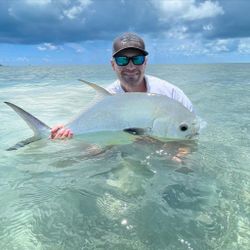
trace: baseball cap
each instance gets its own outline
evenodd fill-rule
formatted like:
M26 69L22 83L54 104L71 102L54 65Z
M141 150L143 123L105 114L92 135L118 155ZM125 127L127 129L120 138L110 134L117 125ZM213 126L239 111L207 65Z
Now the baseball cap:
M138 36L137 34L129 32L123 34L122 35L117 37L113 42L113 56L112 54L113 58L116 54L125 49L130 49L128 48L136 49L142 52L144 56L148 55L148 53L145 49L145 45L143 39Z

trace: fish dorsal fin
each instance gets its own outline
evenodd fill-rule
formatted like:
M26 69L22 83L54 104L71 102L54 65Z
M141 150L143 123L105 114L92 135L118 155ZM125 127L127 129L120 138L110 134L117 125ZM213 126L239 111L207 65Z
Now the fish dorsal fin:
M111 93L102 87L94 83L89 82L81 79L77 79L80 81L88 85L97 91L97 93L103 96L112 95Z

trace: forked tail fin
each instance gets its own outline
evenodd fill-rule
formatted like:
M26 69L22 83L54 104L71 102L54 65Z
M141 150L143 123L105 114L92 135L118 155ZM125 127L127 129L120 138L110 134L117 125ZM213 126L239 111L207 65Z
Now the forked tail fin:
M3 102L12 108L28 125L32 130L33 130L34 134L33 136L25 140L19 142L13 146L6 150L17 150L17 149L26 145L32 142L39 140L47 134L49 133L49 131L51 128L41 121L32 115L16 105L9 102Z

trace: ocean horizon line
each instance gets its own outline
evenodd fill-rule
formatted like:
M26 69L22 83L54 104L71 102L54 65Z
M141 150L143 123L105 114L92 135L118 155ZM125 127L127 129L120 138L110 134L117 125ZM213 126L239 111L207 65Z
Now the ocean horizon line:
M96 64L78 63L74 63L70 64L21 64L23 65L15 64L12 65L10 64L3 65L5 64L0 64L1 69L2 68L7 67L51 67L51 66L55 67L80 66L111 66L109 63L105 64ZM222 64L230 65L234 64L239 65L243 65L241 64L247 65L245 64L250 64L250 62L208 62L204 63L148 63L148 66L152 66L171 65L224 65Z

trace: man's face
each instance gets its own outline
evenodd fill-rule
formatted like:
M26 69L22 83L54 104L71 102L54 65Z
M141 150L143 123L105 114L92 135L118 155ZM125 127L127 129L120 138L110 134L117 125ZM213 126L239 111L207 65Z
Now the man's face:
M143 83L146 65L146 59L145 57L145 62L141 65L134 65L131 59L128 64L129 65L123 66L118 66L114 59L111 62L113 70L116 72L117 76L120 81L122 86L126 89L130 89ZM138 50L134 49L127 49L122 51L116 56L122 56L131 57L141 55L143 54Z

